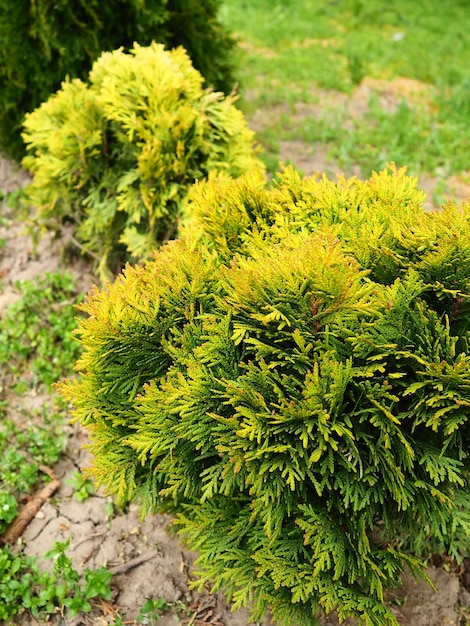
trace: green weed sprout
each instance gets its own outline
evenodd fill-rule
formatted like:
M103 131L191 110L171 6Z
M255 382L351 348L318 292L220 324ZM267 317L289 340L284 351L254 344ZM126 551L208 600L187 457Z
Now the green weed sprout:
M90 600L98 597L109 600L113 594L109 584L113 574L103 567L96 570L86 569L82 581L79 574L73 567L71 558L65 554L70 542L65 542L56 542L53 548L44 556L54 560L53 573L41 572L35 559L21 554L13 554L7 546L0 549L0 620L7 620L26 611L36 618L46 618L58 610L65 611L70 619L80 613L89 612L92 607Z

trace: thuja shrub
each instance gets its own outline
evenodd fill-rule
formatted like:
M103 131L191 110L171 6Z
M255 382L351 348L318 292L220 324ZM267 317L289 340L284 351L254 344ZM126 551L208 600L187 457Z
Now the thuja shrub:
M101 274L108 266L114 270L127 259L145 258L160 242L174 237L182 218L185 198L193 182L221 173L236 177L261 163L255 155L253 134L240 111L234 106L235 98L203 87L203 79L182 47L167 52L160 43L144 47L136 45L129 54L121 50L104 53L94 64L87 83L77 79L64 83L61 89L26 118L23 135L28 153L22 164L33 174L33 181L26 191L26 200L37 209L38 222L57 228L66 220L75 224L74 237L84 249L99 259Z
M122 503L139 499L143 513L161 511L173 514L173 525L191 548L198 551L198 576L224 590L236 607L249 604L256 620L269 608L282 624L313 625L319 612L337 610L341 621L352 615L368 626L398 625L384 601L384 591L398 585L404 569L424 578L423 560L434 551L460 559L470 549L469 442L470 359L468 355L470 278L470 205L459 208L450 203L434 214L423 211L424 195L403 171L390 168L365 181L300 178L291 168L281 172L270 189L259 175L249 174L237 180L220 179L199 185L192 194L193 222L181 239L165 246L146 264L128 268L113 284L91 293L83 308L88 315L76 333L84 349L77 366L78 377L60 383L60 392L73 403L76 418L90 430L94 458L91 475Z
M195 66L206 79L207 85L229 94L235 85L233 56L234 40L217 19L220 0L116 0L104 2L97 0L58 0L54 2L33 2L29 0L2 0L0 7L0 149L18 160L23 156L24 148L20 135L24 114L32 111L59 89L65 77L85 79L93 63L103 51L110 51L122 46L129 50L136 42L147 46L153 41L164 44L168 49L183 45L188 52Z

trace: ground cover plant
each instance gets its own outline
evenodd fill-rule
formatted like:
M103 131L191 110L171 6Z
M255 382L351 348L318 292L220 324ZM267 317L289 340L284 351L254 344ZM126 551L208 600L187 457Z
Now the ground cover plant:
M46 619L59 610L67 610L70 617L91 610L89 600L98 596L105 598L111 598L110 580L113 575L106 570L86 571L82 580L66 553L67 544L58 544L47 556L54 559L53 573L41 571L35 559L25 556L19 549L13 550L4 539L11 523L15 521L30 496L50 481L53 476L52 468L64 451L67 438L64 429L68 414L59 398L52 398L36 410L23 410L15 416L9 406L13 399L32 392L37 393L49 389L55 380L71 370L79 348L71 339L71 333L76 324L76 311L74 306L79 300L73 278L68 273L56 272L38 279L19 282L16 286L19 298L10 305L2 317L0 336L0 590L0 622L11 624L11 619L27 611L36 618Z
M136 42L148 46L153 40L170 48L181 45L185 47L197 68L206 79L208 85L229 94L235 83L232 53L234 42L219 21L217 15L220 4L218 0L127 0L102 3L96 0L73 2L61 0L52 4L41 2L2 0L0 10L0 148L18 160L25 152L20 133L24 115L37 107L59 88L65 77L85 79L93 63L103 51L110 51L120 47L130 49Z
M4 386L8 377L9 383L23 389L42 385L49 387L62 375L70 369L71 365L78 356L79 348L71 338L70 334L76 324L76 312L74 306L83 297L77 293L74 277L65 272L55 272L34 280L19 281L16 286L20 297L10 305L2 318L2 327L0 331L0 365L2 366L0 380Z
M128 54L120 50L103 54L93 66L88 83L78 80L63 84L61 89L26 118L23 135L28 153L22 164L35 177L26 191L27 201L37 209L39 223L58 228L67 220L75 226L74 233L83 250L93 255L98 260L98 271L103 277L106 269L117 270L128 260L145 258L160 243L176 236L180 221L184 219L184 202L190 186L197 181L223 172L235 177L262 163L255 156L254 137L241 112L234 106L235 98L203 88L203 79L182 48L167 52L160 44L146 47L137 46Z
M46 620L60 608L67 611L70 618L80 613L89 612L91 608L90 600L99 597L105 599L111 598L112 593L109 583L113 575L104 568L96 571L86 570L83 584L77 571L73 568L71 559L66 554L68 543L59 543L45 556L54 560L53 573L40 572L35 559L18 554L14 554L6 547L0 549L0 619L11 625L11 619L26 609L36 618Z
M440 213L423 210L424 195L405 172L392 167L363 182L356 179L301 178L292 168L280 173L269 190L261 173L200 184L192 196L193 223L181 240L167 246L145 265L127 269L114 284L92 292L82 308L88 315L75 333L84 350L77 364L78 377L60 384L60 391L74 406L74 414L91 433L94 478L122 503L138 498L144 511L162 511L174 514L174 526L197 553L201 578L223 589L236 606L251 603L254 619L260 619L269 606L280 623L312 625L319 610L337 610L340 619L355 616L370 626L398 623L383 601L385 589L399 585L399 575L407 568L424 577L422 559L434 552L445 552L460 560L470 549L470 517L468 439L470 252L470 206L446 205Z
M280 153L299 163L299 152L303 153L305 166L315 161L315 154L327 152L323 168L369 176L371 171L382 169L389 160L407 166L412 173L419 176L425 172L441 180L441 196L447 177L468 171L469 129L469 88L467 68L470 60L470 46L465 33L469 29L470 16L465 2L427 2L419 0L411 5L405 0L387 4L354 0L326 3L315 0L298 2L272 2L256 0L248 5L237 0L225 0L221 17L238 36L243 53L241 64L245 98L244 110L258 132L270 170L275 172ZM290 151L283 147L293 142L294 146Z
M2 327L0 331L0 408L1 422L0 426L1 456L0 483L2 487L2 498L10 504L2 509L3 514L0 535L18 511L20 501L44 480L48 480L47 475L41 475L41 466L51 467L58 459L65 446L63 425L66 420L66 410L59 398L34 410L29 416L26 412L16 422L7 410L13 396L20 397L29 392L37 393L49 389L56 379L71 371L73 364L79 353L79 347L72 341L71 334L76 325L76 305L80 299L76 292L73 279L69 274L58 272L33 281L22 281L16 285L20 298L10 305L2 317Z

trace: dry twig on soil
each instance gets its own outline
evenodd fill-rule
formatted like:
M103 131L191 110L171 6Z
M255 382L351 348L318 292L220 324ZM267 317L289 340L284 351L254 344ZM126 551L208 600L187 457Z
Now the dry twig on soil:
M52 470L48 467L44 466L40 466L40 470L51 478L51 482L45 485L41 490L31 497L15 519L0 537L0 545L14 545L26 528L42 506L53 494L60 487L60 481Z

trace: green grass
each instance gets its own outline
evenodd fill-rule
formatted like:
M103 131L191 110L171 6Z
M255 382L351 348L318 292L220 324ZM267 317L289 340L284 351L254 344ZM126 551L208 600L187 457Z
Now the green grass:
M405 98L398 102L396 110L390 111L380 106L377 97L373 96L368 101L366 112L359 117L350 117L345 111L330 109L319 117L302 120L298 123L292 121L284 123L284 133L287 138L293 139L301 137L306 143L322 145L327 148L329 155L346 171L351 171L355 164L359 164L364 177L373 170L383 169L388 162L393 161L400 165L409 165L413 172L418 175L424 171L447 176L465 171L469 167L468 157L470 150L470 129L450 119L445 123L441 123L438 115L430 113L409 104Z
M249 48L244 59L243 77L245 86L254 86L260 73L266 74L265 79L305 89L304 80L312 80L318 87L351 90L361 76L385 77L404 76L443 88L457 86L468 80L468 63L470 59L470 42L467 36L470 19L467 2L461 1L417 0L411 4L408 0L388 2L381 0L340 0L329 2L318 0L296 0L271 2L267 0L226 0L220 17Z
M454 0L395 0L391 2L368 0L298 0L271 2L267 0L225 0L221 17L235 32L241 43L240 76L242 87L242 107L255 126L268 168L272 171L277 167L280 143L284 140L302 141L312 150L323 150L338 168L350 174L357 165L365 178L391 160L408 167L411 173L418 175L425 172L442 179L467 170L470 141L470 40L467 35L470 28L470 15L467 2ZM380 91L377 81L391 81L397 77L422 82L423 91L414 99L404 90L395 89L393 106L382 106L379 99ZM350 111L350 99L357 99L357 88L366 82L369 93L360 111ZM299 102L311 106L310 115L297 113Z
M19 501L30 494L44 479L48 479L47 475L41 473L41 465L50 466L57 461L65 446L65 437L62 433L63 418L55 421L49 416L42 426L30 426L23 428L19 428L14 421L3 417L0 428L0 534L5 531L8 525L15 518L19 511Z

